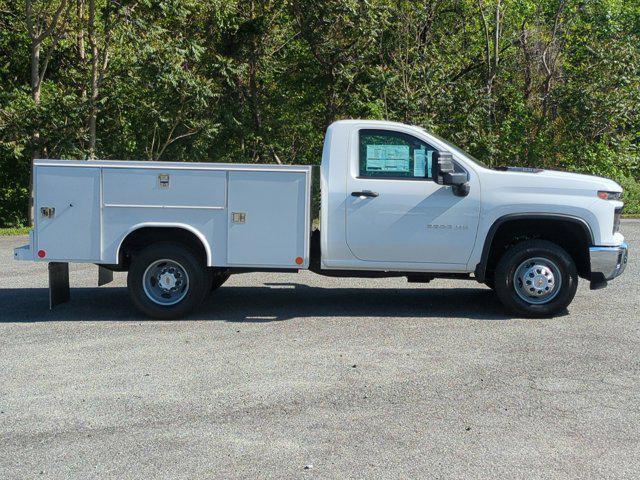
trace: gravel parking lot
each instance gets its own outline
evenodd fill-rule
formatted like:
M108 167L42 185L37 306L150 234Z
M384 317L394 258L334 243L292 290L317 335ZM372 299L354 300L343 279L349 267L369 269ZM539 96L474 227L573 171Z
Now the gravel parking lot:
M187 321L152 321L142 318L129 303L124 274L116 274L116 282L97 289L95 265L72 268L72 301L48 312L46 265L12 261L12 248L26 242L26 237L0 237L0 257L5 266L0 274L0 478L115 478L337 478L640 478L640 268L635 256L640 249L640 221L624 221L622 229L632 248L627 272L605 289L591 292L583 280L567 315L545 320L518 319L506 315L491 290L474 282L438 280L426 285L408 283L403 279L331 279L310 274L237 274Z

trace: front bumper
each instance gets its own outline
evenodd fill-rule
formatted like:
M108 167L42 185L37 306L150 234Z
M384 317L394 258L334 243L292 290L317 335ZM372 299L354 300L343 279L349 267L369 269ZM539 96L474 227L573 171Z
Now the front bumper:
M628 246L625 242L617 246L609 247L593 246L589 248L591 269L591 289L601 288L607 285L607 281L615 278L623 273L626 267L628 260Z

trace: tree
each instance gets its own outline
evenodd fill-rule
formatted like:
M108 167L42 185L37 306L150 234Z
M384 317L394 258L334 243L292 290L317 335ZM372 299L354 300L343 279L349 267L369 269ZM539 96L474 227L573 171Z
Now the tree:
M30 79L31 93L33 100L36 105L40 104L41 94L41 87L51 58L59 41L65 33L65 28L69 15L71 4L69 0L60 0L56 6L50 7L49 3L40 6L35 0L25 0L25 18L27 29L31 43L31 70ZM34 130L33 135L33 140L35 147L33 153L33 158L39 158L40 154L39 143L39 130ZM48 40L51 44L42 60L41 53L43 46Z
M107 1L102 13L103 22L102 39L102 49L98 45L98 30L96 24L96 4L95 0L89 0L88 9L88 36L91 49L91 87L90 104L88 124L89 126L89 157L94 159L96 150L96 126L98 111L98 104L100 92L100 88L106 72L109 60L109 49L111 40L112 28L112 19L113 13L110 1Z

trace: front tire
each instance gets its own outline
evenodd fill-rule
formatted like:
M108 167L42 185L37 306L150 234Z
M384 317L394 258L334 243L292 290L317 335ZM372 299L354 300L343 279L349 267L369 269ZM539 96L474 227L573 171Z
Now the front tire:
M527 317L547 317L552 316L565 309L572 301L576 292L578 281L577 268L571 256L559 246L546 240L528 240L515 245L508 250L499 261L495 271L494 280L496 293L501 302L514 313Z
M182 318L194 310L204 299L210 290L211 280L211 275L196 254L181 244L163 242L150 245L134 256L128 273L127 282L130 296L135 307L147 316L157 319L177 319Z

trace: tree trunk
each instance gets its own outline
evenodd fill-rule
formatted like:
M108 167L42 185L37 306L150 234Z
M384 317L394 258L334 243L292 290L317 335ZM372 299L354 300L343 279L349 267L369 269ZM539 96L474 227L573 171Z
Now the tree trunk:
M255 138L252 159L256 163L262 155L262 125L261 110L257 77L259 67L258 63L260 43L255 32L250 41L251 49L248 56L248 66L249 106L251 113L254 134ZM249 17L252 22L256 19L255 4L253 0L250 3Z
M78 57L83 70L86 62L85 39L85 0L77 0L76 8L76 12L78 23L78 28L76 37L77 45ZM80 94L83 99L85 99L87 94L85 82L81 82L81 87Z
M41 100L40 61L41 43L36 41L32 40L31 51L31 91L33 102L34 100L35 105L39 105ZM35 128L32 134L33 150L32 155L32 159L37 159L41 157L40 138L39 130Z
M77 17L79 25L78 24L77 40L78 54L80 59L83 61L86 59L85 47L84 30L84 17L85 5L84 0L77 0Z
M31 89L32 97L35 103L38 104L40 103L40 82L39 78L40 74L39 70L40 62L40 58L41 44L37 42L33 42L31 48Z
M97 106L98 92L98 73L99 55L96 38L95 29L95 0L89 0L89 40L91 51L91 86L89 123L89 159L95 158L96 140Z

